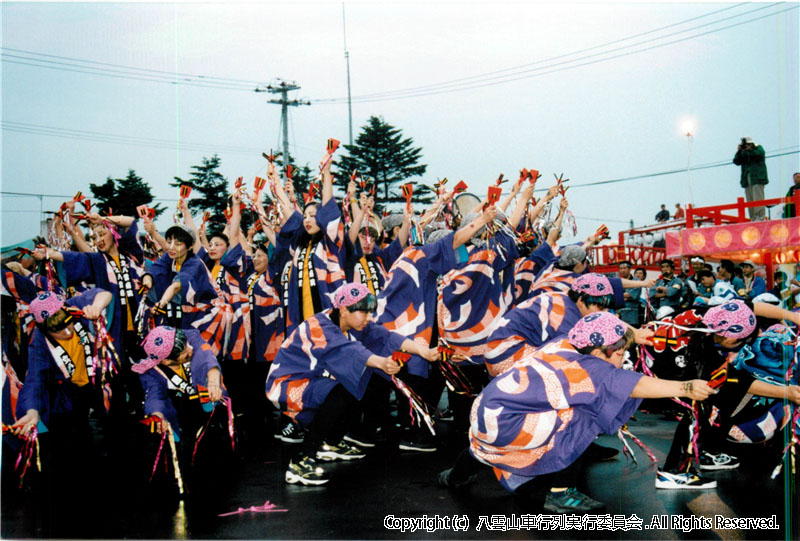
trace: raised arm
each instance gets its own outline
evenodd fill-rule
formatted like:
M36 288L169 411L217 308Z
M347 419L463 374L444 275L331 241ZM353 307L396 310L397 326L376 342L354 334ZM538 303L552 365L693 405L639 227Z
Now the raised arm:
M322 178L321 195L322 199L321 200L322 205L325 205L333 196L333 178L330 170L332 161L327 153L321 163L321 174Z
M183 216L183 220L186 225L195 231L195 242L192 248L195 253L199 250L201 246L208 249L208 244L205 235L205 230L204 226L200 232L197 226L188 207L188 203L185 199L181 199L179 203L181 208L180 209Z
M143 226L145 230L157 244L161 247L162 251L165 251L169 249L169 246L165 239L158 231L156 227L154 222L149 218L143 218Z
M534 188L534 184L528 184L522 192L522 196L516 205L512 214L509 219L509 224L512 230L516 230L528 206L528 204L533 194ZM519 187L519 183L515 183L515 186Z
M229 246L234 247L239 241L240 236L241 214L241 195L238 189L233 191L232 198L232 203L231 218L228 227Z
M458 230L453 237L453 250L457 249L468 241L485 225L494 220L497 214L497 210L495 206L490 206L482 212L474 221Z
M548 202L555 198L558 193L558 185L556 184L549 189L547 193L537 203L531 211L529 215L529 223L534 223L535 221L543 211Z
M407 208L404 208L403 213L403 221L400 229L398 230L397 239L402 247L405 248L408 243L408 239L410 228L411 215Z
M505 198L499 203L498 208L505 213L511 202L520 192L521 190L522 183L518 181L513 182L509 195Z
M559 208L559 212L557 216L551 229L548 234L547 241L551 246L555 245L559 237L560 232L563 219L565 212L568 206L568 202L566 198L562 198Z
M360 194L360 204L356 203L351 205L352 219L352 223L348 235L351 241L354 245L358 241L358 237L366 212L367 201L368 197L365 191Z

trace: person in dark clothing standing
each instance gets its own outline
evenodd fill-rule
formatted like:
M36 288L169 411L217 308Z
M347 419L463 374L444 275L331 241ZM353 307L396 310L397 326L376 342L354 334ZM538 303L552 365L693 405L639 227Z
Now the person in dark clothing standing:
M745 189L746 198L747 202L764 200L764 186L769 183L765 161L765 152L762 146L755 144L751 138L743 137L732 162L741 167L740 185ZM761 206L747 209L751 221L765 220L765 208Z

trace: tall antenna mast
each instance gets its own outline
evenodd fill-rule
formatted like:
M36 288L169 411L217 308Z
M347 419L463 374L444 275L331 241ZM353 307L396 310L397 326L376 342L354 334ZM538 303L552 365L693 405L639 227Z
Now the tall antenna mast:
M349 145L353 145L352 113L351 91L350 82L349 53L347 49L346 36L346 29L345 6L343 1L342 5L343 21L344 57L345 55L347 74L347 85L348 107L349 129Z

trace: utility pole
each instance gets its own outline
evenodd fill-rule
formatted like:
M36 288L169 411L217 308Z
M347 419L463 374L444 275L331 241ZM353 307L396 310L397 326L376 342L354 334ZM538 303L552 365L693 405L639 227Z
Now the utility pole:
M288 124L288 106L310 105L309 101L296 100L288 100L288 92L302 88L294 82L288 82L280 80L277 85L268 85L266 89L256 88L254 92L267 92L273 94L280 94L280 99L274 99L268 100L268 103L277 104L281 104L281 119L282 137L283 159L284 165L288 165L289 161ZM285 170L281 172L285 176Z

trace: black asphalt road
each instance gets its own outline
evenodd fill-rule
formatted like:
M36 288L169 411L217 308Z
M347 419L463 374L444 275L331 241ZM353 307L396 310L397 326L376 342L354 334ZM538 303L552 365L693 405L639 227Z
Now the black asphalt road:
M284 484L284 465L297 448L272 439L260 456L236 457L230 467L208 464L198 471L190 494L179 500L173 480L159 471L153 483L145 482L154 457L96 458L94 473L80 472L79 478L49 482L33 474L24 490L17 490L13 475L9 475L9 456L3 456L2 534L4 538L116 538L271 539L798 539L798 511L797 476L782 474L775 480L769 479L779 451L776 445L737 446L734 450L744 460L741 469L713 474L720 487L711 491L657 491L654 487L656 466L634 445L639 466L621 455L610 461L589 465L579 489L606 503L608 516L558 517L536 515L501 488L488 468L470 488L460 493L439 487L434 479L466 443L466 436L450 433L448 423L440 423L440 449L430 454L397 451L394 437L372 449L364 460L330 465L333 478L327 486L310 488ZM677 422L658 415L640 412L629 426L663 461ZM242 508L264 505L267 501L285 511L218 516ZM723 520L738 518L773 519L755 528ZM604 435L598 443L621 449L618 438ZM128 453L144 453L132 444Z

